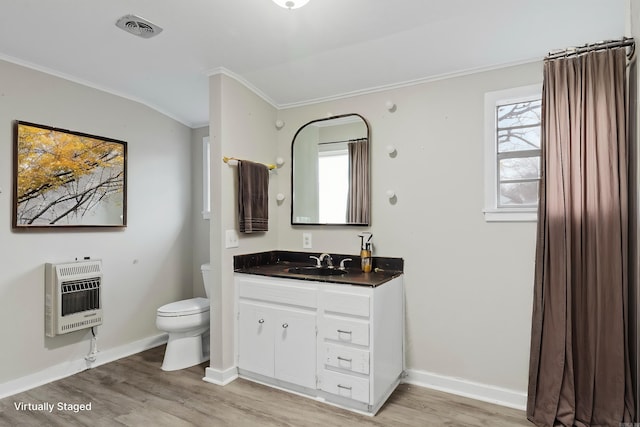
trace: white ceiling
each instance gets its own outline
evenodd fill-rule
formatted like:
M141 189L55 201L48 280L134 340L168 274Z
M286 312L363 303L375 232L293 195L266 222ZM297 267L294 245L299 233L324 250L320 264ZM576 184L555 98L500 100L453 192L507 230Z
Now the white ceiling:
M266 0L0 0L0 58L60 76L141 102L192 127L208 124L208 75L217 72L227 72L242 80L278 108L462 72L539 59L550 50L624 36L625 0L312 0L302 9L285 10ZM154 38L143 40L115 27L116 20L126 14L138 15L162 27L164 31Z

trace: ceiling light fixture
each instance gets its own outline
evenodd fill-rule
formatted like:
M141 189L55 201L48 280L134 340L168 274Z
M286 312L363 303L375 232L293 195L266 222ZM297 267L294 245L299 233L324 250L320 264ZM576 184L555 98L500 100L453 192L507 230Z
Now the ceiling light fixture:
M274 0L272 1L281 7L288 9L296 9L301 7L305 5L310 1L308 0Z

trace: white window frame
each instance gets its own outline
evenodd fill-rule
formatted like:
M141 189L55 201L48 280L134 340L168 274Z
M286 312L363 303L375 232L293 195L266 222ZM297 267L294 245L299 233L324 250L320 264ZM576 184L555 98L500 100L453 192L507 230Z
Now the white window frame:
M210 219L210 179L211 175L210 170L210 141L209 136L205 136L207 137L203 137L203 166L202 170L203 182L202 189L203 187L202 200L202 213L203 219L207 220Z
M485 201L484 214L486 222L537 222L537 207L498 207L498 183L497 134L496 130L497 124L497 106L520 102L524 102L541 99L542 93L542 84L526 86L485 93L485 136L484 140L485 168L484 173L485 177Z
M320 148L318 154L318 175L321 175L322 170L320 163L323 158L340 156L345 157L346 165L345 174L347 178L344 182L348 183L348 171L349 153L347 143L342 143L338 144L334 143L328 146L331 148ZM344 217L342 221L346 221L347 209L347 202L348 194L345 194L344 202L345 202L343 213ZM321 195L322 193L321 188L321 184L318 185L318 194L319 200L322 200ZM319 217L319 222L327 224L326 218ZM327 223L332 223L336 221L331 220ZM323 182L323 180L319 178L319 182ZM319 208L319 216L322 209ZM319 203L320 207L324 203ZM348 193L348 188L346 188L346 192Z

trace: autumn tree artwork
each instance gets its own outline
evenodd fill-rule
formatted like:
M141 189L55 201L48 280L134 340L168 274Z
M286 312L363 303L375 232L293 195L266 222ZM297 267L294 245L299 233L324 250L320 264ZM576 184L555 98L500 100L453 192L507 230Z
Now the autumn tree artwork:
M26 227L77 226L99 227L103 226L122 227L126 225L126 142L23 122L16 122L16 135L14 205L14 228Z

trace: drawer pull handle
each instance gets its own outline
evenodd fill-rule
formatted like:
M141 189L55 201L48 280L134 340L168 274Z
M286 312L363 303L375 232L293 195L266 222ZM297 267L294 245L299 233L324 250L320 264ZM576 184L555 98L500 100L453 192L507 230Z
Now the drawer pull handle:
M345 358L343 357L339 356L338 355L337 360L351 363L352 361L352 359L350 358Z
M286 328L284 329L288 328L288 323L284 323L283 325L282 323L282 328Z
M258 320L259 325L260 324L263 324L264 322L264 318L263 320L262 318Z
M337 331L340 335L341 333L343 334L350 334L351 336L352 332L353 331L347 331L338 329Z
M337 384L337 387L343 389L351 391L352 389L352 387L350 386L346 386L339 384Z

